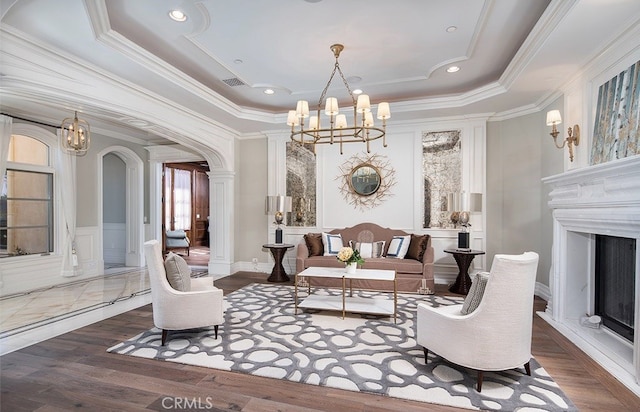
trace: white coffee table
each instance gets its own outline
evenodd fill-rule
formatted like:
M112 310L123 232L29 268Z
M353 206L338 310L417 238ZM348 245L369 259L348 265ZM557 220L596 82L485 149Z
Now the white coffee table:
M297 314L298 307L326 310L342 311L342 317L345 318L346 312L375 314L393 316L396 323L397 305L397 287L396 272L392 270L358 269L355 274L348 274L345 269L339 268L310 267L295 275L295 310ZM342 279L342 296L333 296L312 294L310 282L308 282L308 296L298 304L298 288L299 280L304 277L311 278L333 278ZM352 280L375 280L392 281L394 285L393 292L393 301L386 299L379 299L353 296ZM348 297L346 291L348 281L349 294Z

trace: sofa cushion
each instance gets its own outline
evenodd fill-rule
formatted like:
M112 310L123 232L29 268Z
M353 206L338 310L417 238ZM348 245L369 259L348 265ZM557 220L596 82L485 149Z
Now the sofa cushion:
M322 238L324 250L324 256L337 256L340 250L344 246L343 243L342 236L339 234L331 234L322 232Z
M476 310L480 303L482 299L489 277L489 272L479 272L473 277L472 284L467 295L465 299L461 310L461 314L465 315L471 313Z
M351 246L360 253L360 255L363 259L374 258L379 258L383 256L385 241L378 241L370 243L366 242L354 242L356 243L350 241Z
M407 235L405 236L393 236L390 242L386 257L390 258L394 258L403 259L406 254L410 244L411 235Z
M166 275L168 281L172 288L180 291L187 292L191 290L191 269L182 257L172 252L169 252L164 263Z
M309 233L303 236L308 250L309 256L322 256L324 253L324 248L322 238L322 233Z
M419 260L417 261L422 261L424 253L428 244L429 240L429 235L413 235L412 233L409 247L405 256L405 258Z
M409 259L383 258L372 258L366 260L362 267L362 268L367 269L394 270L398 273L410 273L418 275L422 274L423 271L423 267L422 263L415 260Z

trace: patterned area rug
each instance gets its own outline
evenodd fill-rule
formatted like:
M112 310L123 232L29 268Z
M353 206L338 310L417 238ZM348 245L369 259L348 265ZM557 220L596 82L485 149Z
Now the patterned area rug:
M342 320L340 312L305 310L294 313L294 292L292 286L251 284L226 296L228 304L225 323L221 325L218 340L214 339L213 328L170 333L167 345L160 347L161 331L153 328L107 350L114 353L188 364L324 386L471 409L515 411L558 411L577 410L547 373L535 360L531 360L531 378L524 373L524 369L485 374L482 393L475 391L476 372L447 362L434 354L429 353L429 363L425 365L422 348L415 343L416 304L421 301L434 306L461 303L462 298L456 297L398 294L398 323L387 317L351 314ZM378 299L392 299L391 293L356 291L357 295ZM339 295L338 290L316 289L316 293Z

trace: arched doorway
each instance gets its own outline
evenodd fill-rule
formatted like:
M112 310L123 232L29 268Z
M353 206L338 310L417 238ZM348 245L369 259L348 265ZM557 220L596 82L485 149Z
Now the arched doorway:
M135 152L128 148L120 146L111 146L98 153L97 158L98 210L98 232L103 235L98 237L101 244L98 249L103 255L102 261L105 262L103 238L105 238L105 216L104 203L105 189L104 185L105 157L107 158L107 164L116 163L108 156L117 156L124 164L124 235L124 245L119 245L118 249L124 249L124 265L128 267L139 267L145 264L143 253L144 231L143 211L144 205L144 190L143 179L144 169L142 160Z

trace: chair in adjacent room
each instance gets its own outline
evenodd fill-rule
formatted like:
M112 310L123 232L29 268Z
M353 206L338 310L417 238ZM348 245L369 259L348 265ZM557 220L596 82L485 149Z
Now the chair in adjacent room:
M184 249L189 257L190 249L190 241L185 230L180 229L178 230L170 230L166 231L165 236L165 250L176 249Z
M173 266L179 269L186 267L181 273L169 273L174 277L178 275L180 283L177 287L184 290L178 290L171 285L167 276L160 243L156 240L151 240L144 243L145 255L150 279L154 325L162 331L162 346L167 341L168 331L183 330L214 326L216 340L219 326L224 320L223 291L214 287L212 277L190 278L190 270L181 257L174 255L179 264Z
M417 343L423 347L426 364L429 351L451 362L477 371L477 391L481 391L484 371L500 371L524 367L527 375L531 375L530 370L534 291L539 254L532 252L527 252L520 255L495 255L490 272L476 274L470 291L465 300L464 304L434 307L421 303L417 307Z

